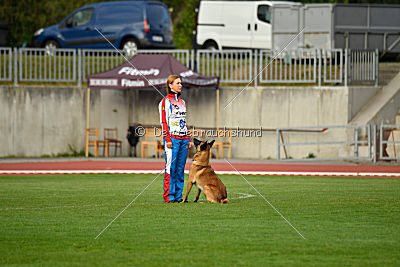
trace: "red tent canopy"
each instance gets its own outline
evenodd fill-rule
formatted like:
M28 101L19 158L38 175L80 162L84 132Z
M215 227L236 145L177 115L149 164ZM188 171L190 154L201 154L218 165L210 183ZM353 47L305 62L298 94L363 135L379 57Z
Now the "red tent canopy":
M184 87L213 87L218 88L219 78L215 76L204 76L194 72L182 64L169 54L138 54L129 61L111 70L104 72L91 75L88 76L88 87L92 89L132 89L151 88L154 86L158 88L162 88L166 87L166 82L169 75L174 74L180 76Z

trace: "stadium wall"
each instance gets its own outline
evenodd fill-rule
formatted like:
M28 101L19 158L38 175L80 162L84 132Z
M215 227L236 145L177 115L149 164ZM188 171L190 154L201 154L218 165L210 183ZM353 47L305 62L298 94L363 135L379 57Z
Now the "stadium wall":
M249 137L233 138L232 156L236 158L250 158L263 159L276 157L276 136L273 130L279 127L314 126L327 125L346 125L358 109L367 102L377 89L372 87L286 87L282 86L266 87L249 87L241 92L244 87L220 87L219 111L220 115L220 127L264 129L262 137ZM0 156L5 157L13 156L36 157L84 150L84 131L86 123L86 88L68 86L62 87L22 85L18 86L0 86ZM90 127L100 127L102 137L102 129L106 127L118 127L120 139L124 141L123 154L128 155L128 144L125 137L128 124L136 122L146 125L159 125L158 104L163 97L153 90L91 90ZM183 95L188 107L188 124L197 127L216 127L216 91L211 89L185 89ZM337 148L321 147L313 147L313 153L318 156L338 156L340 152ZM301 157L311 152L302 148L293 148L290 152L290 156ZM332 138L351 138L351 133L341 131L333 134ZM314 140L320 137L306 136ZM289 137L293 143L297 137ZM238 94L237 98L230 102Z

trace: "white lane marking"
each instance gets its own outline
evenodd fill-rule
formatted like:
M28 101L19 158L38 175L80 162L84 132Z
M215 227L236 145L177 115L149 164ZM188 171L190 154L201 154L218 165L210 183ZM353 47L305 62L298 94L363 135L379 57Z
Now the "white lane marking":
M400 173L371 172L303 172L297 171L291 172L287 171L240 171L244 175L250 175L273 176L334 176L373 177L400 177ZM157 174L161 171L153 170L0 170L0 175L13 174L20 175L27 174L25 175L46 174ZM216 174L225 175L238 175L238 173L234 171L216 171L215 170ZM190 170L186 170L185 173L188 174Z
M0 211L15 210L38 210L55 209L72 208L91 207L96 207L105 206L103 205L81 205L77 206L71 205L65 205L63 206L58 206L40 207L14 207L0 208Z
M233 199L242 199L256 197L256 195L254 195L246 193L236 193L242 196L240 196L235 198L230 198ZM229 197L228 198L229 200Z

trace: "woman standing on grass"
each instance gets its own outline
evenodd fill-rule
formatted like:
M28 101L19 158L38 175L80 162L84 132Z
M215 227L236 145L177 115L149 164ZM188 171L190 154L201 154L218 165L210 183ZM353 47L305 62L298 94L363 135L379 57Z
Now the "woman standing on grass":
M184 172L188 151L192 144L189 137L186 122L186 106L184 101L180 98L182 87L182 85L180 77L176 75L170 75L167 80L167 96L163 98L159 105L160 119L163 132L163 137L165 153L165 158L166 162L164 178L164 195L163 193L164 203L173 203L182 201L182 192L184 184Z

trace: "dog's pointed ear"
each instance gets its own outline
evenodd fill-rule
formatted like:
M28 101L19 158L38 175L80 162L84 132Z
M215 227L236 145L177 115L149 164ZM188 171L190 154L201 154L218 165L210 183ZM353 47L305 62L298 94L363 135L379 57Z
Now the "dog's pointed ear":
M208 142L208 143L210 147L210 149L213 145L215 141L215 140L210 141L212 142Z
M197 139L195 138L193 139L195 147L196 147L202 142Z

